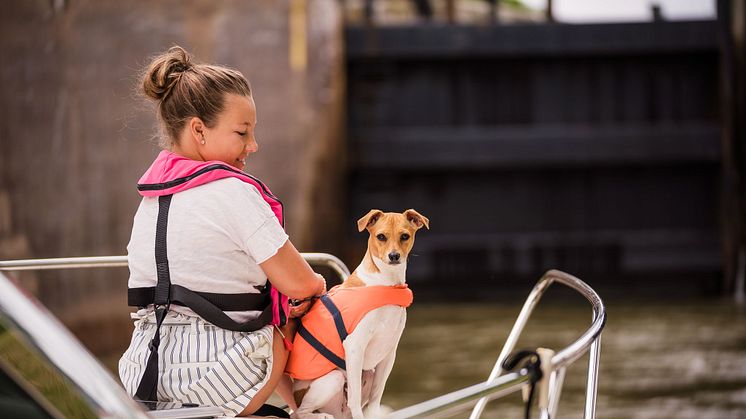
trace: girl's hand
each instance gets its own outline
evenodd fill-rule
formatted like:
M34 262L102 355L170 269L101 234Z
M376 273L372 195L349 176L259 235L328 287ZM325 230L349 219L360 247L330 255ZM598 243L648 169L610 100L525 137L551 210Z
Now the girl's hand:
M314 300L326 292L326 282L323 276L317 273L314 273L319 281L319 287L317 292L311 297L302 301L296 305L291 305L290 310L290 318L297 318L303 316L310 308Z
M276 289L290 298L295 299L304 299L310 296L322 295L326 288L324 279L320 275L316 274L288 239L283 246L278 250L276 254L263 262L259 264L269 280Z
M320 281L320 291L316 293L316 296L319 296L323 294L327 291L325 278L321 275L317 273L315 273L315 274Z
M314 300L306 300L295 306L291 306L289 314L290 318L297 318L301 317L307 313L311 306Z

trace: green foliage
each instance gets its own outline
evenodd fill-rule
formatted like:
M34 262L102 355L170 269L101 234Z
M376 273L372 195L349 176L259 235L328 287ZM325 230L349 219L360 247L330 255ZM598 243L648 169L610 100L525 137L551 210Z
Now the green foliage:
M52 406L64 417L73 418L96 418L97 416L90 408L88 404L80 397L73 385L66 380L59 372L53 369L41 355L30 351L24 342L12 333L0 325L0 362L5 369L10 369L14 376L23 377L26 385L34 389Z

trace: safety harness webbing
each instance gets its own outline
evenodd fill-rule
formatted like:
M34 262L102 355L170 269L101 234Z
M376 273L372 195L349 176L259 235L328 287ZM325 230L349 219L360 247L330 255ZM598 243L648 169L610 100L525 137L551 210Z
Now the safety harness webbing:
M257 330L270 323L272 319L272 306L269 290L271 285L268 283L263 292L256 294L230 294L198 293L181 286L171 284L169 266L167 255L167 232L168 216L172 195L163 195L158 198L159 207L157 219L155 241L155 255L157 278L156 286L152 287L129 289L128 296L130 297L129 304L144 307L152 303L155 309L156 328L155 333L149 345L150 352L142 378L134 397L142 401L157 401L158 361L158 351L160 343L160 328L171 304L186 306L204 319L216 326L233 331L249 332ZM237 322L224 313L224 311L243 311L245 310L262 310L258 318L241 323Z
M190 294L196 294L208 302L224 311L244 311L255 310L259 307L263 307L267 304L271 303L269 292L269 287L264 287L257 293L223 294L204 292L196 292L172 283L170 293L172 305L189 305L178 303L182 301L190 300ZM155 287L128 288L128 305L138 307L146 307L154 302Z
M168 310L170 283L170 276L168 264L166 243L168 214L172 195L159 196L159 210L157 218L155 241L155 255L157 278L153 301L155 309L156 327L155 334L149 345L150 352L143 375L135 395L136 399L147 401L157 401L158 356L158 350L160 343L160 328Z
M308 329L304 327L301 320L299 325L298 332L314 349L340 369L346 370L346 363L344 359L338 356L319 341ZM328 296L325 294L320 297L321 301L332 316L338 334L341 342L344 342L348 335L341 313L338 308Z

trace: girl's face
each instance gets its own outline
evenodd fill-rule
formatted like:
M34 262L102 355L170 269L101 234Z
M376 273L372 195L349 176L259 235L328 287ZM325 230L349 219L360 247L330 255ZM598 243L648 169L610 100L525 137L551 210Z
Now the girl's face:
M200 155L205 160L214 160L221 161L240 170L245 167L247 157L251 154L257 152L259 147L255 135L255 129L257 124L256 107L252 97L234 94L226 94L224 109L218 116L215 124L212 128L204 127L203 136L205 143L201 145Z

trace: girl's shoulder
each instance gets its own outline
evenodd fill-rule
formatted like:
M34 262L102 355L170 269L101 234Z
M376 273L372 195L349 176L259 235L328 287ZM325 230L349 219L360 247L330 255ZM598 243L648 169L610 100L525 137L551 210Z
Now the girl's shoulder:
M218 196L222 196L228 199L234 199L242 197L253 199L257 197L261 200L261 195L257 187L250 183L245 182L237 178L231 177L221 178L179 193L185 194L192 193L196 195L201 195L208 194Z
M259 190L254 185L232 177L219 179L183 192L181 193L189 196L189 198L200 201L202 205L207 205L222 211L227 211L231 208L239 208L243 210L250 209L256 209L264 212L270 210L269 206L262 196Z

